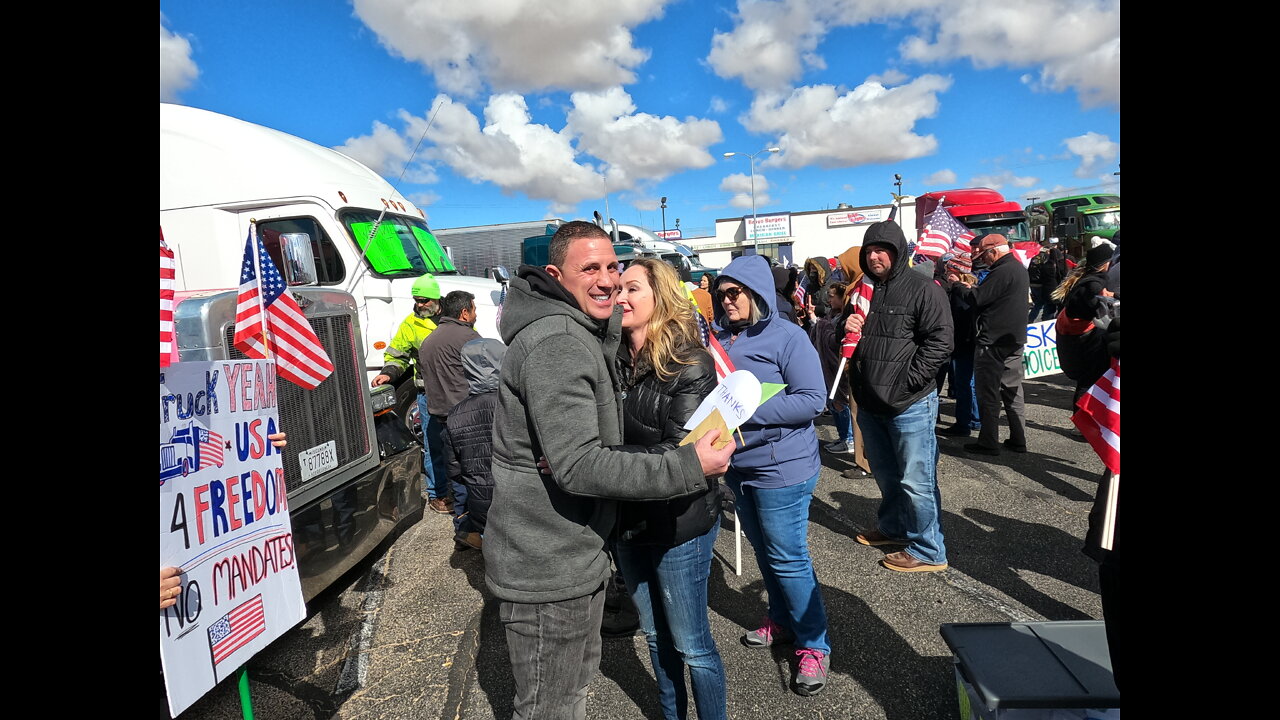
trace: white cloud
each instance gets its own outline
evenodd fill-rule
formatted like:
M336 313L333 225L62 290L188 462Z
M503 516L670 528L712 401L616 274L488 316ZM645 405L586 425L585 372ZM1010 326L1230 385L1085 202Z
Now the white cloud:
M1040 77L1031 85L1056 91L1074 89L1085 107L1120 103L1120 0L946 0L916 17L921 33L905 40L900 49L904 58L926 62L968 58L977 68L1040 66Z
M1017 176L1012 170L1005 170L999 173L975 176L970 179L969 185L987 187L995 190L999 190L1006 185L1011 185L1016 188L1028 188L1038 183L1040 178L1029 176Z
M491 182L507 193L520 192L531 198L553 201L552 212L568 213L582 200L603 197L607 186L610 192L632 189L642 182L658 180L685 169L710 167L715 161L706 148L723 139L716 121L638 113L630 96L619 87L596 93L574 92L564 128L557 131L546 125L533 123L524 97L513 93L491 95L484 109L484 125L467 107L444 94L437 96L425 117L398 111L405 128L401 132L376 121L370 134L350 139L338 148L388 177L397 178L409 154L425 131L426 141L405 178L414 183L430 183L438 180L430 163L445 163L457 174L477 182ZM582 161L580 156L598 158L599 164ZM434 125L426 130L432 112L436 113Z
M1120 0L739 0L733 30L715 34L707 62L720 77L737 79L756 91L779 91L800 79L806 67L823 67L817 48L830 30L870 23L890 24L906 18L918 30L899 47L902 59L923 62L939 62L967 58L978 68L1002 66L1015 68L1036 67L1037 73L1024 73L1021 80L1035 88L1060 91L1075 89L1083 105L1119 104L1120 70ZM879 79L892 86L891 70Z
M949 169L942 169L924 178L921 182L927 187L941 186L945 185L949 186L954 185L957 179L956 173Z
M421 153L416 160L416 164L406 172L403 168L417 142L417 137L410 139L382 122L375 121L371 135L349 138L344 144L333 148L368 166L379 174L389 178L399 178L402 171L409 182L420 184L434 183L438 180L434 169L423 163ZM407 119L408 114L401 110L401 119Z
M645 113L638 113L630 96L619 87L597 93L577 92L570 95L573 108L569 111L565 130L578 138L578 150L605 162L610 189L632 188L637 181L662 178L682 170L708 167L715 161L706 148L722 140L721 127L714 121L688 117L683 121L671 116L660 117Z
M425 191L423 192L412 193L407 196L409 200L420 208L425 208L439 201L442 196L432 191Z
M186 38L176 34L165 27L165 17L160 15L160 102L176 102L179 93L189 87L199 75L199 69L191 57L192 49L190 42Z
M881 74L868 77L868 81L876 82L887 86L898 85L903 83L910 79L908 75L897 69L890 69Z
M545 125L532 123L524 98L516 94L491 95L484 110L485 126L463 105L444 95L437 96L432 107L439 105L435 123L427 133L427 139L434 145L425 151L428 158L444 162L456 173L475 182L492 182L507 193L520 192L531 198L553 201L553 211L559 212L586 199L601 197L604 192L603 177L592 168L574 161L576 154L568 132L558 132ZM409 136L416 136L427 119L414 116L408 130Z
M740 0L735 18L737 24L731 32L715 34L707 61L716 74L723 78L737 78L751 89L759 91L778 91L799 79L806 66L822 66L814 52L827 29L820 19L822 2L811 3L806 0L777 2L754 0Z
M847 183L842 185L842 189L843 191L851 193L855 191L855 187L852 185Z
M725 100L717 96L712 96L708 109L708 113L715 114L722 114L728 111L729 105Z
M728 203L734 207L748 209L752 208L752 179L749 174L735 173L724 178L720 184L719 189L724 192L733 193ZM756 172L754 180L755 205L757 209L770 203L771 199L768 193L768 181L762 173Z
M604 4L595 0L507 0L503 2L441 2L437 0L354 0L354 14L378 35L380 42L395 54L418 63L432 73L439 87L449 93L474 97L486 85L498 91L527 91L553 89L594 90L635 82L635 69L648 58L649 51L634 47L631 28L661 16L667 0L613 0Z
M1071 153L1080 157L1081 163L1074 173L1077 177L1089 177L1097 171L1099 163L1108 163L1119 156L1119 144L1110 140L1108 136L1090 131L1082 135L1068 138L1063 141Z
M924 75L905 85L888 89L879 83L868 81L841 96L832 85L803 86L786 95L766 93L757 96L742 123L752 132L777 136L781 153L765 161L766 165L793 168L815 165L828 168L897 161L931 154L937 150L937 139L932 135L918 135L913 132L916 121L936 115L939 107L937 94L950 88L951 80L937 75Z

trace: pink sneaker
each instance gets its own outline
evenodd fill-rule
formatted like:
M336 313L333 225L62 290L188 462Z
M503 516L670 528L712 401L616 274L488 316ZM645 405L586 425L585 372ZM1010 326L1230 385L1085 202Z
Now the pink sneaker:
M776 643L788 643L794 640L794 634L773 622L770 618L766 617L761 627L742 636L741 641L745 646L753 648L764 648L769 647Z
M811 648L803 648L796 651L798 658L797 670L793 680L795 692L803 696L811 696L819 693L826 684L830 661L829 656L822 652Z

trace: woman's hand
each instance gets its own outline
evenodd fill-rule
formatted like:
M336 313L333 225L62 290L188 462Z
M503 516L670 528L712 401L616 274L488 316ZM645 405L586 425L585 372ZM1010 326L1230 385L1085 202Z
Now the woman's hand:
M177 603L177 598L181 591L181 587L180 569L176 567L166 567L160 569L160 609L162 610Z

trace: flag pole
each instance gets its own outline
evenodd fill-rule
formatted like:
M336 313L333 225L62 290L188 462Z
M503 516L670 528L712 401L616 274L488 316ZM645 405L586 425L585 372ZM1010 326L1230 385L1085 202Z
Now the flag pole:
M250 218L250 235L254 258L256 283L258 287L258 295L259 313L262 330L265 358L271 359L270 341L264 295L261 260L259 250L259 242L256 229L256 219Z
M247 669L247 665L242 665L237 672L237 683L241 705L242 717L246 720L254 720L254 716L251 701L249 680Z

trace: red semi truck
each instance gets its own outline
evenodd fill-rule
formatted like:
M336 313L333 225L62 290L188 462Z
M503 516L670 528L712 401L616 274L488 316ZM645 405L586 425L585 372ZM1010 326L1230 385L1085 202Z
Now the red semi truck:
M987 188L965 188L925 193L916 198L916 222L917 238L923 229L925 218L940 205L948 209L955 218L976 234L974 245L984 235L995 233L1002 234L1014 243L1031 240L1027 216L1018 202L1008 201L997 191Z

